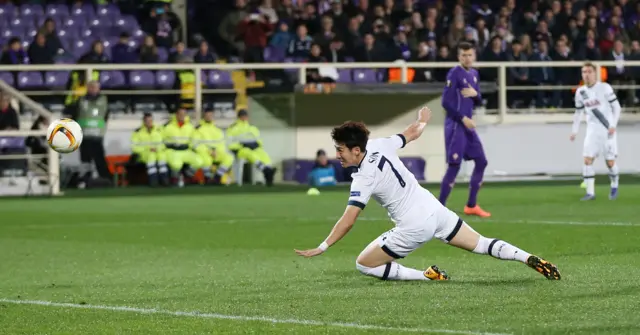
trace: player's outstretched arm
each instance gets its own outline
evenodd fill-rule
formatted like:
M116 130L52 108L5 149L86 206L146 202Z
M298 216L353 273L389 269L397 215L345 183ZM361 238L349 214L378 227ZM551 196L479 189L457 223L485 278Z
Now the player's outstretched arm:
M418 113L418 119L413 123L408 126L402 134L406 141L405 145L414 140L415 140L421 136L425 128L431 117L432 113L430 109L425 106L420 109Z
M331 246L343 238L351 229L355 223L357 218L361 211L361 208L352 205L348 205L343 215L334 226L329 235L317 248L306 250L293 250L299 255L305 257L313 257L323 253Z

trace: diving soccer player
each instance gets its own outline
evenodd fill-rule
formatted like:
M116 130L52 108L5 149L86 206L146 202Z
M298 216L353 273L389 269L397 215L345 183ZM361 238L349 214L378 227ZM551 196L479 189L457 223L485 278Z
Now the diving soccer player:
M471 44L463 42L458 45L458 58L461 64L448 71L446 85L442 98L442 105L446 112L445 129L445 148L448 167L441 184L439 199L444 206L453 187L463 159L474 161L474 169L472 173L468 200L464 210L464 214L490 218L490 213L482 209L477 203L477 195L481 186L487 162L481 141L476 131L476 126L472 118L474 106L481 101L478 83L479 74L472 66L475 59L475 50Z
M345 212L335 225L329 235L317 248L306 250L294 250L298 255L306 257L318 256L340 240L351 230L358 216L372 197L387 210L390 218L396 227L384 233L366 247L356 259L356 268L363 274L387 280L447 280L449 276L434 265L423 271L406 267L397 263L396 259L402 259L434 237L454 246L479 254L487 254L502 260L516 260L528 265L549 279L560 279L560 274L556 266L536 256L530 254L502 240L484 237L475 231L453 212L444 206L427 190L422 188L412 173L406 168L397 155L397 150L420 137L431 115L429 108L422 108L419 113L419 118L402 133L387 138L369 139L369 131L364 124L357 122L347 122L333 129L332 134L338 157L344 167L354 166L358 169L353 175L349 200Z
M587 114L587 127L583 150L584 163L583 170L583 176L586 187L586 194L581 200L595 200L595 172L593 166L593 160L602 154L609 170L610 183L611 187L609 199L613 200L617 198L618 192L619 170L616 163L617 153L617 140L616 129L621 111L621 106L611 86L607 83L596 81L596 67L591 63L585 63L582 68L582 76L584 84L577 89L575 95L575 112L570 140L574 141L579 129L582 115Z

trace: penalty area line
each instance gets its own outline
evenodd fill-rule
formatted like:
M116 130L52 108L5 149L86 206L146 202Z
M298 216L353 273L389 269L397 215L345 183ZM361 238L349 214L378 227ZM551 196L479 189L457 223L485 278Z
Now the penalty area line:
M313 320L295 319L282 319L260 316L246 316L199 312L195 311L174 311L158 309L137 308L133 307L84 304L66 303L60 303L48 301L30 300L0 299L0 303L14 304L19 305L32 305L61 308L96 310L103 310L117 312L126 312L140 314L151 314L208 319L244 321L254 321L278 324L291 324L309 326L320 326L357 329L366 330L376 330L396 332L417 333L429 334L438 333L469 335L512 335L501 333L441 329L393 327L355 323L331 322L325 322Z

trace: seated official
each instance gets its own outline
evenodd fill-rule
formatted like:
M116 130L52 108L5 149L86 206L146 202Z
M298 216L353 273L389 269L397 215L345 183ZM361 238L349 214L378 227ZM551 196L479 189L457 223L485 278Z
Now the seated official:
M130 161L146 164L149 185L153 187L160 184L169 186L169 175L167 165L167 155L163 139L162 128L154 126L152 114L146 112L143 117L143 125L135 130L131 137L132 155Z
M233 154L227 151L225 135L224 131L216 126L213 119L213 110L208 110L204 112L203 119L196 128L192 142L192 145L196 152L201 158L204 175L208 184L218 185L222 184L222 177L230 170L234 160ZM214 176L212 171L214 166L217 167Z
M238 113L238 119L227 130L227 135L230 141L229 149L236 154L238 159L243 159L254 165L263 172L267 186L272 186L274 176L276 169L271 166L272 162L268 154L263 147L258 128L250 124L247 110L240 110Z
M311 186L316 187L331 186L335 186L337 183L334 166L329 163L326 154L324 150L318 150L316 157L316 163L314 167L310 173L308 178Z
M165 124L163 131L163 139L167 152L166 156L168 165L172 175L177 181L177 185L181 187L185 185L182 174L184 168L184 175L190 178L194 176L196 171L201 167L202 163L200 157L192 149L192 139L196 128L192 125L185 109L178 109L175 114L171 117L170 121Z

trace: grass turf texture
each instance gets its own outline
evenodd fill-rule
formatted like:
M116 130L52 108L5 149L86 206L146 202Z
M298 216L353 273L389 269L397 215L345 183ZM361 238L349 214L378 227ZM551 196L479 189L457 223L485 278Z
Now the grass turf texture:
M495 215L489 220L467 219L476 230L489 237L498 237L557 263L564 279L553 283L518 262L505 262L459 250L434 240L401 262L406 265L422 269L435 263L451 275L451 282L387 282L360 275L355 269L355 257L368 243L391 226L383 210L372 201L350 234L324 255L308 260L294 255L293 248L313 248L323 240L344 208L348 193L327 191L316 197L305 196L303 191L266 194L196 195L39 199L0 199L0 313L0 334L15 334L334 334L425 333L428 329L458 334L479 334L483 332L509 334L640 334L640 269L637 265L640 241L640 222L637 218L640 185L622 185L618 201L607 201L608 186L598 186L598 201L585 203L577 201L583 193L577 182L567 186L513 186L487 187L481 192L480 203ZM450 205L461 210L467 193L464 187L455 188ZM15 299L74 304L58 306L15 304ZM128 311L107 309L124 306L139 308ZM176 315L176 311L217 314ZM243 317L265 317L272 321L251 320ZM291 319L295 321L280 323L271 322ZM406 329L378 329L374 326Z

